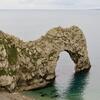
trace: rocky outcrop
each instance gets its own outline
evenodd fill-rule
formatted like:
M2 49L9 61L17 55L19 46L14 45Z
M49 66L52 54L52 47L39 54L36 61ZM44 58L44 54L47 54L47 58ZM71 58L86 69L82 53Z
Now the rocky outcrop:
M21 91L26 90L33 89L46 86L49 83L55 78L55 69L57 61L59 57L60 52L64 51L68 52L71 58L75 64L75 71L78 72L82 71L87 70L90 68L90 63L87 50L86 41L82 31L77 27L75 26L73 26L69 28L65 28L57 27L52 29L47 32L45 36L43 36L39 39L34 41L25 42L11 35L5 33L1 31L0 34L0 90L4 90L5 89L11 91L15 90L17 91Z

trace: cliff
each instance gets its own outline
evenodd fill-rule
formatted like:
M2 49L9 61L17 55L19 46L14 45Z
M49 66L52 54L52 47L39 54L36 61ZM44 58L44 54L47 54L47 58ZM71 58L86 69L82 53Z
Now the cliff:
M71 58L75 64L75 72L78 72L91 69L90 68L90 62L88 56L87 48L86 44L86 40L84 36L82 31L76 26L73 26L69 28L64 28L58 27L51 29L47 32L45 36L43 36L37 40L33 41L25 42L16 37L0 31L0 90L16 91L20 91L33 89L46 86L49 83L55 78L55 69L57 61L59 58L59 56L60 52L64 51L68 52Z

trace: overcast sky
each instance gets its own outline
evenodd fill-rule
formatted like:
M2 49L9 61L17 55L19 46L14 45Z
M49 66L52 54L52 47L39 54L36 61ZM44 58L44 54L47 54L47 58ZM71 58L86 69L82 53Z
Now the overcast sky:
M99 9L100 7L100 0L0 0L0 9Z

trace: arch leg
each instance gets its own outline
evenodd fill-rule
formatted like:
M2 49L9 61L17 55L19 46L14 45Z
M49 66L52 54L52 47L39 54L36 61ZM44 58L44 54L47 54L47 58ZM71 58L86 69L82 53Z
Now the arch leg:
M75 72L86 71L88 71L90 68L91 67L89 59L87 55L83 54L84 55L79 55L78 53L74 53L70 51L67 51L69 54L71 58L75 64Z

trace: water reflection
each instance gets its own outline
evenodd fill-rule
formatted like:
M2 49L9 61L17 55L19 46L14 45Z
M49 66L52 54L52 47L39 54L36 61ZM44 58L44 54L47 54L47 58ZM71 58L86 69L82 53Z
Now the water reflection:
M84 100L83 96L85 88L86 88L88 81L88 77L89 73L87 72L85 73L78 73L74 74L70 84L69 85L69 86L66 92L67 92L67 96L68 100Z
M88 82L89 73L87 72L83 73L75 73L72 78L70 84L69 82L69 86L65 89L67 90L62 92L64 93L61 92L61 95L59 92L59 88L57 92L59 93L59 97L55 100L84 100L83 95ZM57 90L57 87L56 88Z

